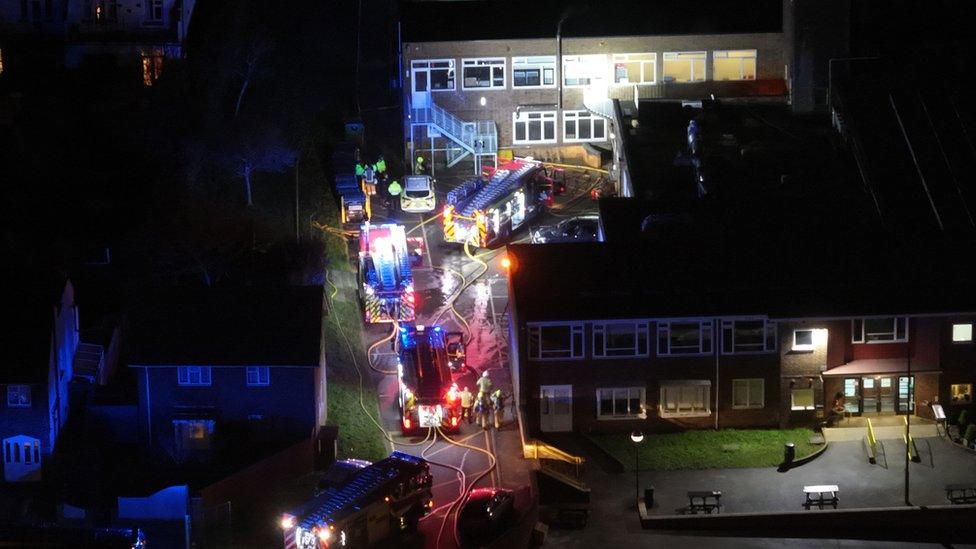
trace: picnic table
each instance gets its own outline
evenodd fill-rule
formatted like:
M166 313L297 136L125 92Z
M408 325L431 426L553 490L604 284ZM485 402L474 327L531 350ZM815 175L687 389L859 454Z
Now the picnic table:
M968 483L966 484L950 484L945 487L947 500L952 504L961 504L976 503L976 484L972 483Z
M836 510L838 503L838 495L839 489L837 485L813 485L804 487L805 500L803 506L809 510L811 506L816 505L821 509L826 505L832 505Z
M696 514L700 511L706 513L711 514L713 510L717 513L720 512L722 491L688 491L687 495L689 499L689 505L687 509L689 513Z

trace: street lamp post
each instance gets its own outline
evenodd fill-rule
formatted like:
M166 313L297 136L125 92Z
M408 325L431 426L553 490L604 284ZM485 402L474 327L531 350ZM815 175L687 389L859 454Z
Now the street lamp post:
M630 436L635 445L635 505L638 510L639 508L639 451L640 443L643 441L644 437L643 433L639 430L634 430Z

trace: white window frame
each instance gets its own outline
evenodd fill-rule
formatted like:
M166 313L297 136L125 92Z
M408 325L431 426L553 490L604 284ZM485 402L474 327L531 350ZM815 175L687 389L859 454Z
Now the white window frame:
M598 420L621 420L646 419L646 393L644 387L617 387L613 388L596 388L596 411ZM629 408L632 395L636 392L639 394L639 408L636 412L629 410L619 414L615 407L617 392L626 392L627 407ZM603 393L610 392L610 399L613 409L612 413L608 414L603 414L601 404Z
M528 344L527 348L529 360L541 361L580 360L584 357L584 328L582 323L541 323L528 325ZM570 347L566 349L542 349L542 334L545 329L564 329L569 330ZM534 349L534 341L537 342Z
M791 411L804 411L816 409L816 395L813 388L793 388L790 393L791 405ZM795 396L797 391L810 392L811 395L810 406L798 406L795 402Z
M600 142L607 141L608 127L608 119L585 110L573 110L569 111L563 111L563 123L562 125L564 142ZM580 124L589 124L591 138L579 138L580 132ZM566 130L566 126L571 120L575 127L575 138L570 138ZM603 131L602 136L596 137L594 135L598 119L603 121L602 125Z
M649 343L649 321L609 321L593 323L591 338L593 358L625 358L646 357L650 356ZM607 331L609 326L629 326L634 333L634 345L631 349L621 348L612 348L608 347ZM643 340L643 351L641 349Z
M711 395L710 394L711 384L710 380L670 380L661 382L660 387L659 413L662 418L677 417L707 417L711 415L710 404ZM668 411L668 405L667 393L668 389L681 388L694 387L696 391L703 391L700 395L701 404L705 405L703 409L691 409L683 412L679 403L674 411Z
M462 65L461 84L462 90L466 91L470 90L483 91L502 90L506 89L507 67L506 59L503 57L484 57L480 58L466 58L462 59ZM489 73L488 86L468 86L466 83L465 71L469 68L481 68L488 67ZM502 72L500 85L495 83L495 68L500 66Z
M792 346L790 350L797 351L813 351L815 348L815 330L811 328L801 328L793 330ZM810 339L811 343L807 344L801 344L797 343L797 334L800 332L810 332Z
M158 24L163 22L165 17L165 8L163 0L146 0L147 16L146 21L152 24ZM156 17L157 7L159 15L160 16Z
M526 144L557 143L557 133L558 122L557 111L522 111L513 114L513 132L512 134L513 144ZM537 140L528 139L529 133L529 125L536 122L540 123L540 133L543 139ZM520 123L526 125L525 135L527 139L519 140L517 128ZM552 122L552 128L553 132L551 139L546 139L545 130L546 122Z
M964 323L951 323L951 336L953 344L971 344L973 341L973 322L966 322ZM968 336L961 333L957 335L957 328L961 328L964 332L968 331Z
M658 56L656 52L648 52L646 53L633 53L613 54L611 61L612 78L611 82L615 85L620 86L625 86L640 85L644 86L657 84L656 76ZM640 80L636 82L630 80L631 76L628 73L628 82L618 82L616 67L618 63L640 63ZM631 56L646 56L651 55L652 59L632 59ZM651 64L650 71L650 80L647 80L647 75L648 69L647 64Z
M11 384L7 386L7 406L10 408L32 408L32 393L31 386L26 384ZM18 394L22 396L26 394L26 399L18 398L14 399Z
M451 58L449 59L420 59L411 61L411 69L420 68L420 69L427 68L429 73L436 71L446 71L454 74L450 78L451 84L451 88L436 89L431 87L432 81L431 74L428 75L428 87L427 92L435 93L440 92L451 92L456 91L458 82L455 59ZM433 64L446 63L448 67L434 67ZM410 89L414 90L414 85L412 82ZM411 78L413 78L413 74L411 70Z
M657 324L657 354L660 356L699 356L710 355L714 353L713 321L701 319L673 319L665 321L659 321ZM699 324L699 338L698 351L673 351L671 344L671 324L693 324L695 323ZM662 349L662 337L664 337L667 347Z
M889 317L867 317L851 319L851 342L855 344L874 344L903 343L909 341L909 318L902 316L893 316ZM866 321L875 320L883 320L886 319L892 319L892 332L867 332ZM890 333L893 339L874 340L868 341L868 335L884 335L889 333ZM904 321L904 336L900 339L897 334L899 320Z
M708 79L707 66L707 51L681 51L679 52L664 52L662 58L662 81L666 81L667 76L665 72L666 63L670 60L676 61L687 55L703 56L705 57L699 57L689 58L692 63L691 70L691 81L683 81L671 80L670 83L677 84L688 84L692 83L703 82ZM696 65L700 62L702 66L701 74L702 78L696 80Z
M266 366L245 367L245 377L247 386L255 387L256 386L270 386L270 368Z
M721 352L724 355L741 354L758 354L771 353L777 351L777 323L768 319L760 318L737 318L739 319L722 320L722 331ZM759 321L763 322L763 344L762 348L755 347L743 348L738 348L735 339L736 323L743 322L756 322Z
M758 52L754 49L735 49L733 50L714 50L712 53L712 64L713 68L712 75L713 81L715 78L715 59L739 59L739 78L735 79L717 80L715 81L755 81L758 77ZM750 79L745 77L744 62L747 59L752 59L755 63L755 73L754 77ZM752 57L729 57L728 54L734 52L752 52Z
M211 386L212 382L212 376L211 367L207 366L181 366L177 367L178 381L178 385L183 386Z
M584 88L607 80L607 54L585 54L583 55L577 55L563 56L562 61L562 72L561 76L564 88ZM585 83L567 84L567 78L568 74L576 70L589 70L593 72L587 73L585 77L589 81ZM602 67L599 66L602 61Z
M526 56L522 57L513 57L511 64L511 80L513 89L536 89L553 88L557 87L557 64L555 56ZM517 85L515 82L515 75L516 71L534 70L535 69L539 70L540 80L540 85ZM552 80L551 84L545 84L545 72L547 69L552 71Z
M732 409L761 409L765 407L764 382L764 378L741 378L732 380ZM745 383L746 391L746 404L735 404L736 392L736 385L741 385ZM759 397L759 404L752 404L753 400L753 393L758 391ZM758 389L753 386L757 381L759 385Z

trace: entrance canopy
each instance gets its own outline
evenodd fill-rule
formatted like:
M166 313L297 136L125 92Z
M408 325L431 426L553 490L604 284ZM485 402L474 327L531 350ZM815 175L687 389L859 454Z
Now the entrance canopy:
M877 375L892 375L905 374L909 366L907 359L870 359L854 360L844 365L827 370L822 374L826 376L846 376L855 377ZM924 373L940 373L941 369L936 365L914 362L910 365L912 374Z

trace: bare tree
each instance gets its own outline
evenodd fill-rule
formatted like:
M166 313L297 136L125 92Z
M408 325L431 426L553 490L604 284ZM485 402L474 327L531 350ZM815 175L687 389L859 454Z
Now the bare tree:
M272 50L272 43L268 38L261 34L255 34L246 44L236 73L241 77L241 86L237 98L234 113L234 119L238 117L244 97L253 80L261 76L264 72L262 68L263 57Z
M297 159L297 152L282 139L277 131L271 130L261 131L255 130L240 134L227 158L237 176L242 178L247 206L253 206L252 177L255 172L274 172L279 173L293 167Z

